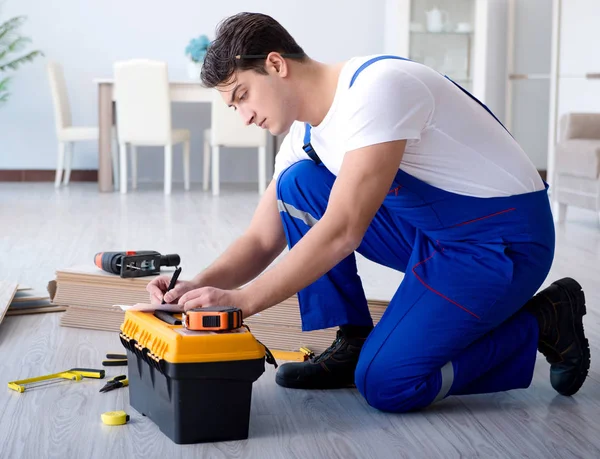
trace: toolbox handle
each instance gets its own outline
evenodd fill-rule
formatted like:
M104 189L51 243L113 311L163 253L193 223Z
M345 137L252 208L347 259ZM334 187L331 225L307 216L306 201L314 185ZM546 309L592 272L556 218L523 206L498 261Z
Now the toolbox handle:
M154 316L171 325L182 325L182 321L173 316L172 314L167 311L161 310L155 310L154 312Z

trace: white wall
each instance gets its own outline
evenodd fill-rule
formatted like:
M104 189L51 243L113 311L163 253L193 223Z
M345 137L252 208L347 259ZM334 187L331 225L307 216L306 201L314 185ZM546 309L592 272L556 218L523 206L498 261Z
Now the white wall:
M23 14L29 18L22 32L33 39L34 46L44 51L46 57L21 68L14 78L10 102L0 108L0 169L54 169L56 165L56 141L50 92L44 66L45 59L55 59L63 64L71 101L74 124L97 125L97 89L93 83L94 77L111 77L113 61L140 57L166 60L172 79L187 79L184 49L190 39L202 33L214 38L215 25L223 18L241 11L263 12L272 15L286 27L310 56L325 62L335 62L357 55L384 52L384 0L329 0L325 1L229 0L222 2L182 0L58 0L2 0L0 14L1 19ZM201 181L202 155L202 131L210 125L209 107L195 104L175 104L173 108L173 127L192 129L192 180ZM222 177L224 181L256 181L256 154L237 155L226 149L222 156ZM157 148L143 148L140 153L149 153L140 159L139 179L162 180L162 154ZM97 169L97 144L77 144L73 167L77 169ZM181 155L177 152L174 167L176 181L181 179Z

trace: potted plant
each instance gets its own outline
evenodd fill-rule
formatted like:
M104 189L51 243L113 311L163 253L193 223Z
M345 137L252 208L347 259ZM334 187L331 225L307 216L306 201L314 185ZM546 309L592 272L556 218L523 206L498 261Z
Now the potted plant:
M6 102L9 96L8 85L10 78L6 73L17 70L22 64L33 61L37 57L44 54L40 50L31 51L23 55L14 57L14 54L18 53L31 41L30 39L19 35L18 30L26 20L26 16L18 16L0 24L0 104Z
M185 49L185 54L189 57L190 61L188 63L188 76L193 79L199 79L202 65L207 49L210 44L209 38L205 35L200 35L200 36L191 40Z

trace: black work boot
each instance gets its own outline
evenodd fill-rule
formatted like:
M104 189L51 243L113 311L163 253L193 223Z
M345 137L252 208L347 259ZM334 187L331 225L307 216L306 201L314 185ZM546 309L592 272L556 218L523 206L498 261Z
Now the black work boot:
M360 336L351 336L343 331L343 326L337 333L335 341L320 355L304 362L284 363L279 369L276 375L276 383L283 387L305 389L328 389L350 387L354 387L354 375L361 349L368 333L364 333Z
M525 306L528 311L534 314L538 321L540 331L539 336L538 349L546 358L551 365L550 372L550 380L553 387L558 393L568 396L575 394L582 386L587 376L590 364L590 353L589 344L584 334L582 319L586 313L585 296L579 283L570 278L564 278L554 282L547 288L535 295Z

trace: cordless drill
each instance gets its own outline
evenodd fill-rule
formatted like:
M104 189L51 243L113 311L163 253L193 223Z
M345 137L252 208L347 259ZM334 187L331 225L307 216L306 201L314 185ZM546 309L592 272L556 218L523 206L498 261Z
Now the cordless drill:
M154 251L128 251L124 252L101 252L96 254L94 258L95 265L101 269L107 272L119 275L123 278L149 276L159 274L161 266L178 266L180 263L180 258L178 254L172 254L162 255L158 252Z

